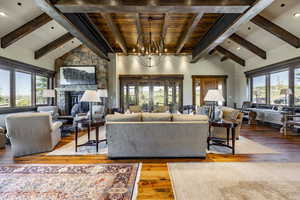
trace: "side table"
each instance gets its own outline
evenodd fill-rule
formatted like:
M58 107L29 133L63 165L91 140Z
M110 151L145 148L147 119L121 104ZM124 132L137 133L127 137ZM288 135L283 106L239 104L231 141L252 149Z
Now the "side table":
M207 140L208 147L208 151L210 149L210 145L215 145L227 147L231 149L232 149L232 153L234 156L235 152L235 142L236 138L235 133L235 129L238 125L239 124L228 121L222 120L218 120L220 121L210 121L209 124L209 136ZM219 138L213 137L211 131L211 127L219 127L226 128L227 130L227 135L226 140ZM230 139L230 131L231 133L232 146L231 147L229 143Z
M105 121L103 120L94 120L85 119L81 120L75 121L75 152L77 152L77 148L81 146L96 146L96 152L98 152L98 144L104 141L107 142L107 139L105 139L99 140L99 129L100 127L105 125ZM79 129L79 125L80 123L82 128L87 128L88 132L88 141L85 143L79 145L78 142L78 132L80 128ZM91 140L90 137L90 133L92 128L95 128L96 130L96 140Z

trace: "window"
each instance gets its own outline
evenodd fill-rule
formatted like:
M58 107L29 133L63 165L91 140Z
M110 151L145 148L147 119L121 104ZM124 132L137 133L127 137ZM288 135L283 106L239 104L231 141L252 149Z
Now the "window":
M46 89L48 89L48 78L43 76L36 75L35 89L36 93L36 104L39 105L43 104L47 104L47 100L49 99L43 97L43 91Z
M265 75L261 76L253 77L253 84L252 99L253 103L258 103L263 104L267 103L266 100L266 76Z
M140 86L139 89L139 104L142 108L143 110L147 110L150 104L150 87L148 86Z
M136 103L136 87L134 86L129 86L128 89L128 104L131 105L135 105Z
M3 107L9 107L10 105L10 71L6 70L4 70L0 69L0 108Z
M17 72L15 73L16 89L16 102L15 100L16 106L20 107L27 106L31 106L32 104L32 75L28 73L21 72Z
M289 85L288 87L289 81L289 75L288 71L281 71L283 72L279 72L270 74L270 103L273 104L284 105L288 105L288 98L289 96L288 91Z
M300 105L300 68L296 68L294 74L295 72L294 84L295 82L294 91L294 101L295 105Z
M154 86L153 89L153 105L159 106L163 106L164 104L164 86Z

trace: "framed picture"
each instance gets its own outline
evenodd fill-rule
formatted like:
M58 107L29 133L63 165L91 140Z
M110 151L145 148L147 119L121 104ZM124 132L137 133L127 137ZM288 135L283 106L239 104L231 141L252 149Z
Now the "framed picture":
M96 83L96 67L94 66L65 66L60 68L60 84L63 85L95 85Z

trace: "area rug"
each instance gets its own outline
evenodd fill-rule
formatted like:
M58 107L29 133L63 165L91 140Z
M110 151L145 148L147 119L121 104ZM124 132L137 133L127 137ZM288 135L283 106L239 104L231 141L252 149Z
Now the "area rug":
M169 163L168 166L174 193L176 200L260 200L293 200L300 199L300 163L215 163Z
M246 138L240 135L239 140L236 140L235 149L235 153L238 154L273 154L280 153L270 148L258 143ZM226 147L212 145L207 153L222 154L232 154L232 150L230 148L226 148Z
M103 154L107 154L108 151L106 142L102 142L98 144L98 152L96 152L96 147L94 146L84 146L78 147L77 152L75 152L75 140L73 140L73 141L63 146L58 148L53 151L48 153L47 155L84 155ZM78 144L82 144L88 141L88 135L86 134L78 138ZM99 132L99 139L105 139L106 137L105 131L105 127L100 127ZM90 133L91 139L95 139L95 130Z
M139 164L97 164L93 165L0 165L0 200L21 200L28 199L43 200L47 199L56 200L74 200L78 199L103 200L109 199L120 200L128 200L132 199L133 192L137 175Z

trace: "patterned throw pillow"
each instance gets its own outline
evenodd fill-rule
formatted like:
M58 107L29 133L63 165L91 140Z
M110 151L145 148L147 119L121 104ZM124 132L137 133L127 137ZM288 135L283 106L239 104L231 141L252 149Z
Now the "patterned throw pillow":
M241 111L236 110L232 110L232 111L229 116L229 119L234 121L237 120L238 116L240 112Z

